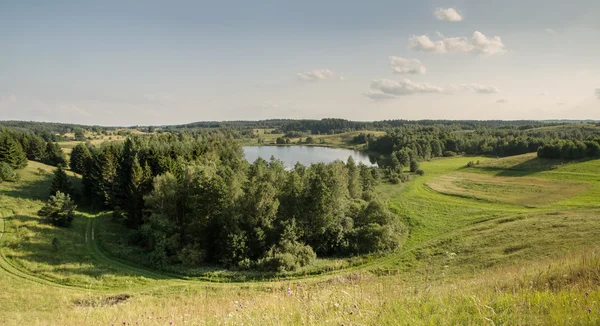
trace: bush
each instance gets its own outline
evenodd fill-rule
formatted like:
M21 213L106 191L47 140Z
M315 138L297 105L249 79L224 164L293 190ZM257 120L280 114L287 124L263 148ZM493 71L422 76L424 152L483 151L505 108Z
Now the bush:
M310 246L291 240L282 240L278 245L271 248L267 253L265 257L258 262L258 265L262 270L273 271L281 273L289 271L293 271L301 267L311 264L316 258L316 254Z
M14 182L18 181L18 176L8 163L4 162L0 162L0 182L5 181Z
M423 176L425 174L424 170L420 169L418 169L416 170L416 174L417 174L421 176Z
M354 241L352 242L353 246L353 251L357 254L379 253L393 250L401 246L401 232L394 224L381 225L377 223L370 223L359 228L356 228L353 232Z
M411 172L415 172L419 169L420 165L418 161L414 160L413 159L410 163L410 170Z
M452 157L458 155L455 152L451 151L444 151L443 154L444 157Z
M69 227L72 223L74 216L74 211L76 206L69 196L59 191L53 196L51 196L47 203L38 211L38 215L45 218L47 221L56 226L63 227Z

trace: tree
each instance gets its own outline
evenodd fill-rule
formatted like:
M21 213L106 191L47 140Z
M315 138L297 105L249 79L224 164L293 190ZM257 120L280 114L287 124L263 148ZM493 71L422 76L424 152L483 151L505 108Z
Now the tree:
M59 191L55 195L50 197L46 204L38 211L38 215L44 218L53 225L61 227L68 227L71 225L74 218L74 211L76 206L68 194L65 194Z
M43 161L45 156L46 142L44 139L38 136L30 134L26 134L24 141L24 145L23 148L25 151L29 160L39 161Z
M0 162L0 183L4 181L15 182L18 180L18 175L17 175L9 164L5 162Z
M147 164L144 169L141 166L137 154L135 154L131 167L129 179L126 185L126 193L128 200L125 210L127 213L127 219L126 223L129 227L136 228L142 224L142 212L144 205L143 195L144 191L143 186L151 180L151 172Z
M79 174L83 174L86 172L85 170L89 160L91 159L91 154L89 150L87 145L80 143L75 146L72 151L70 157L69 163L71 170Z
M347 161L346 166L348 170L348 190L351 198L361 198L362 194L361 180L360 171L355 162L352 156L350 156Z
M84 130L81 128L75 128L74 133L75 140L80 141L84 141L86 139L85 136Z
M6 133L2 133L0 136L0 162L4 162L8 164L13 170L24 168L27 164L27 159L26 155L21 146L13 137Z
M417 172L415 171L419 170L419 166L420 166L419 162L415 160L411 160L410 165L410 171L413 172Z
M53 142L51 140L47 142L44 160L44 163L55 166L61 165L66 165L66 161L64 157L64 154L62 150L58 144Z
M54 172L54 176L51 187L50 196L53 196L60 192L64 194L70 194L73 190L72 185L66 173L61 165L59 165Z

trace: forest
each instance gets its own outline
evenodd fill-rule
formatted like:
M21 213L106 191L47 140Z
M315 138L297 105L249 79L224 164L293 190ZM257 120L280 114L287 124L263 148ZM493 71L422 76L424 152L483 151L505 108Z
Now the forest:
M340 119L318 120L278 120L257 122L253 124L230 123L244 128L167 128L161 131L129 136L123 140L98 143L87 142L84 133L106 131L87 126L35 123L11 123L0 131L0 178L5 181L17 181L16 170L22 169L31 160L57 166L48 204L38 213L52 223L63 227L71 225L75 204L112 212L113 219L132 231L129 242L149 254L151 266L162 267L178 264L192 267L210 264L233 269L287 272L310 264L318 257L349 257L367 254L380 254L400 248L409 231L406 221L393 214L374 192L375 185L383 182L401 183L424 174L419 163L439 157L465 155L508 156L536 152L540 158L569 160L600 156L600 133L598 128L562 128L537 122L443 121L414 122L399 120L368 123L350 122ZM246 162L239 139L253 134L251 127L269 125L287 133L307 135L370 127L387 131L382 136L375 136L367 132L358 134L350 141L361 145L378 162L378 169L357 164L350 157L347 162L322 163L285 169L283 163L275 159ZM75 190L66 176L67 160L61 148L53 139L71 131L78 142L69 155L68 168L81 176L82 190Z
M459 132L454 125L444 124L429 126L415 124L391 129L385 135L368 140L367 149L376 159L380 167L399 169L410 166L411 162L426 161L436 157L443 157L461 155L487 155L501 157L537 152L540 158L565 159L577 159L600 156L600 128L553 128L549 129L541 128L523 128L517 125L508 128L504 125L500 125L493 128L480 127L474 130L463 129Z
M384 205L373 198L372 189L379 180L377 169L356 165L350 157L347 163L315 164L308 167L298 164L288 172L280 161L259 159L252 164L246 163L240 144L223 136L197 137L167 134L148 137L132 137L121 143L109 143L98 147L81 144L74 148L71 155L71 169L82 175L85 198L97 206L114 211L114 217L128 227L138 231L133 241L151 252L152 264L159 267L179 263L192 266L208 263L237 268L251 268L273 271L289 271L311 263L316 257L343 256L385 252L400 247L404 227L387 209Z

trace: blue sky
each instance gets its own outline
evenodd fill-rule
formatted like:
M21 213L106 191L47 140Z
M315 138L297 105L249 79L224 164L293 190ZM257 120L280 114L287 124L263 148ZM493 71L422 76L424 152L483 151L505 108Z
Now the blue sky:
M339 117L356 120L404 119L600 119L600 5L600 1L467 1L160 1L7 1L0 1L0 119L15 119L109 125L156 125L208 120Z

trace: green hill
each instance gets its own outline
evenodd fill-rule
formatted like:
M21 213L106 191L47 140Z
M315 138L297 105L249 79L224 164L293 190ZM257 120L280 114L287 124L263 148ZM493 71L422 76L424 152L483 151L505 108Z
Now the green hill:
M600 323L600 260L598 253L600 232L600 159L564 164L527 154L508 158L460 157L435 160L421 164L427 174L402 185L383 184L377 189L395 214L410 226L408 238L400 251L381 257L367 257L353 264L324 262L323 269L314 269L319 274L305 275L301 272L260 281L244 281L244 274L208 269L189 276L154 270L133 259L125 244L117 242L127 231L111 222L110 214L79 211L72 229L59 229L41 222L36 213L43 204L50 186L52 167L33 162L20 172L20 183L0 183L0 230L4 229L0 243L0 319L4 325L108 325L115 324L144 325L253 324L257 325L304 324L360 325L365 324L437 324L446 325L553 324L594 325ZM468 161L481 162L467 168ZM59 246L51 245L56 237Z

